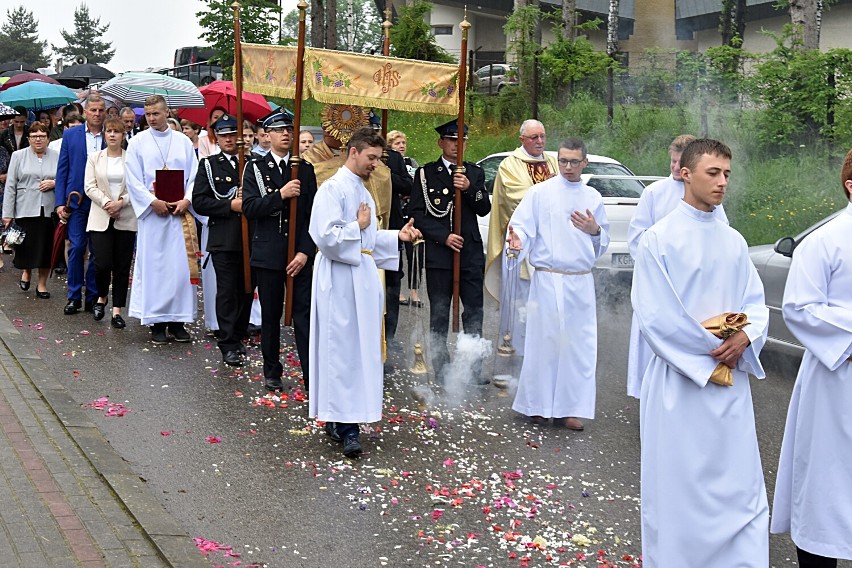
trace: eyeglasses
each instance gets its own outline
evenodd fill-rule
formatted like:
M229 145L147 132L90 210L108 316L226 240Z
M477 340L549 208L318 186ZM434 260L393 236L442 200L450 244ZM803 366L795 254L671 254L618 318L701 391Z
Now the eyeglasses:
M46 139L49 137L46 135L32 135L33 134L29 135L30 140L31 139Z
M268 129L267 132L274 133L279 133L291 132L293 131L293 127L275 127Z
M567 166L576 167L578 166L585 161L585 159L581 160L558 159L558 162L560 166Z

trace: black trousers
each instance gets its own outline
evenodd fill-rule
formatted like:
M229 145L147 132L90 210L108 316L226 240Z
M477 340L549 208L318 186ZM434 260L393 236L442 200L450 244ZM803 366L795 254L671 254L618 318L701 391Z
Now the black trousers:
M283 366L280 361L280 329L285 297L286 273L283 271L255 268L262 320L261 327L261 349L263 357L263 367L264 377L268 379L280 379L283 374ZM309 344L312 264L308 263L293 280L293 308L292 312L295 341L304 379L305 389L309 387Z
M210 253L215 270L217 291L216 296L216 315L219 326L218 341L218 346L223 354L228 351L239 351L242 339L248 335L247 330L249 323L254 285L250 286L251 292L245 293L243 258L241 252L235 252L215 251Z
M94 251L95 277L96 287L102 297L106 297L112 280L112 303L113 307L121 308L126 306L131 266L136 238L136 231L118 230L114 228L114 219L110 219L107 231L93 231L89 233Z
M797 547L797 557L800 568L837 568L837 560L835 559L819 556L803 550Z
M386 307L385 314L385 335L388 342L394 339L398 324L399 316L399 296L401 288L401 282L403 274L401 271L393 271L385 270L385 283L386 287L385 292Z
M426 268L427 291L430 304L430 329L432 336L432 362L436 377L441 378L444 368L449 362L449 352L447 346L447 339L452 299L453 273L452 269ZM461 315L464 333L481 336L483 321L483 271L481 267L468 268L462 267L460 273L459 295L463 310ZM479 376L480 365L472 370L475 378Z

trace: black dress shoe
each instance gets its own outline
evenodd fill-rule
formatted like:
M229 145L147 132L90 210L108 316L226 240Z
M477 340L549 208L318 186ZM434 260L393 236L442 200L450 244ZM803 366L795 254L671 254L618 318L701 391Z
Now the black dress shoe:
M241 343L238 348L237 350L240 355L245 357L246 355L247 357L247 351L245 345Z
M230 350L223 353L223 362L228 365L233 366L242 366L243 362L241 357L238 351L234 350Z
M86 301L84 307L84 311L89 313L93 313L94 307L94 303L90 301Z
M168 343L168 337L166 333L166 323L159 323L152 326L151 327L152 336L151 334L152 342L156 345L163 345Z
M358 458L362 453L362 449L359 438L359 434L356 432L346 436L348 437L344 440L343 451L344 456L351 458Z
M78 313L80 309L82 304L81 300L70 299L64 308L64 315L72 315Z
M337 430L336 423L332 422L326 422L324 426L325 432L329 436L331 440L337 443L341 443L342 439L340 435Z
M30 288L30 281L28 281L20 280L19 285L20 289L24 291L28 291Z
M265 387L268 391L272 392L277 391L283 391L284 385L280 377L273 378L267 377L265 379Z
M95 321L99 321L103 319L105 315L105 304L97 302L93 306L93 311L92 309L93 316Z
M168 329L169 333L173 336L176 342L187 343L192 341L192 337L185 329L183 323L179 322L172 322L168 324Z
M407 298L403 300L399 300L399 305L402 306L406 306L410 305L410 299Z
M261 326L251 324L249 325L248 325L246 333L247 333L249 337L253 336L260 335L261 331Z
M42 299L48 299L52 296L51 295L49 291L42 291L36 290L36 294L37 298Z
M120 314L118 315L113 315L111 319L111 326L117 329L122 329L126 327L126 323Z

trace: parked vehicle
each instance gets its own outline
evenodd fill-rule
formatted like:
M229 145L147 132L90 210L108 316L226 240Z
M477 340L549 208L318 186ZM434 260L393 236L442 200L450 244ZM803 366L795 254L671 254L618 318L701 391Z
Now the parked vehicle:
M158 73L189 81L198 86L202 86L223 78L223 71L219 64L210 62L217 54L215 49L200 46L180 47L175 52L174 67L157 70Z
M614 271L632 271L634 263L627 246L627 231L642 192L648 182L664 178L657 176L636 176L625 166L616 160L603 156L588 154L588 164L582 174L583 181L601 193L610 225L610 244L607 251L596 263L596 268ZM490 155L476 163L485 169L486 188L489 194L493 193L494 182L500 162L511 153L503 152ZM490 219L489 215L478 218L480 231L485 247L487 245ZM556 152L550 152L546 154L556 156Z
M477 70L474 75L474 86L477 93L492 95L498 95L506 85L518 85L518 74L514 66L507 64L489 64Z
M764 285L765 299L769 314L768 342L782 352L800 356L804 353L804 348L788 329L784 321L782 311L783 297L789 270L795 250L801 241L814 231L839 215L842 211L838 211L823 219L795 237L786 236L780 239L774 244L753 246L749 248L749 253L752 260Z

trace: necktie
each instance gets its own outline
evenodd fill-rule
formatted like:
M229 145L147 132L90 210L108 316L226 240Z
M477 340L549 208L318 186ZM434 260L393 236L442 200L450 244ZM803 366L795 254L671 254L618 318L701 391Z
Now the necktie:
M239 172L239 162L237 157L235 156L231 156L231 163L232 163L235 170L235 171Z
M282 159L279 163L280 168L282 175L286 181L288 179L287 164L286 160Z
M451 178L454 174L457 168L457 165L453 164L452 163L449 167L451 175Z

